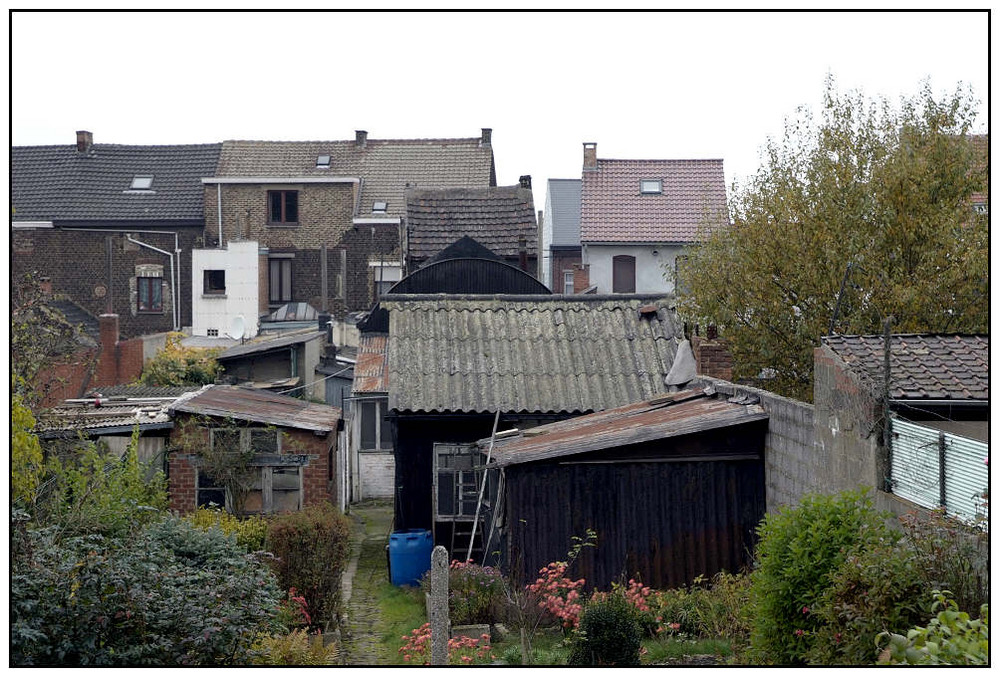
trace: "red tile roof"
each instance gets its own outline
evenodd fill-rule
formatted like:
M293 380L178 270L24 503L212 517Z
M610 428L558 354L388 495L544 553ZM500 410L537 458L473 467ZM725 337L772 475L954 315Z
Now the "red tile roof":
M597 159L597 170L583 170L582 180L580 242L627 242L680 243L697 241L700 228L710 224L728 223L723 160L631 160ZM658 179L662 181L662 194L640 194L640 181L644 179Z

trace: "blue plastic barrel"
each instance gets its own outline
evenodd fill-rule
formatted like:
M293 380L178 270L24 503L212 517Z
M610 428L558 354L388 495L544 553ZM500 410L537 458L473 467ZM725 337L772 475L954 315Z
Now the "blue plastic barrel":
M421 578L430 568L433 543L431 532L425 529L411 529L404 531L390 533L389 556L390 579L392 584L397 586L408 585L418 585Z

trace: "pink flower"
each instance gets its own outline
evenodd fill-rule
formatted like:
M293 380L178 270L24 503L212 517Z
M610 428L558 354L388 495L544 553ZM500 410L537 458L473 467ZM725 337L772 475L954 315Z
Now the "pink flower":
M807 605L802 607L802 612L804 615L808 615L810 611Z
M799 637L803 636L804 632L802 629L797 629L795 630L795 634L798 638Z

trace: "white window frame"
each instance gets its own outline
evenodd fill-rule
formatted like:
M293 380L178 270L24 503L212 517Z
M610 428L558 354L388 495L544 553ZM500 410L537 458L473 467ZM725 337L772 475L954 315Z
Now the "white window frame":
M662 194L662 179L640 179L640 194Z
M574 293L574 274L572 270L563 270L563 295L570 295Z
M358 427L357 431L358 443L358 450L362 453L374 453L392 451L392 440L382 440L382 423L387 413L388 398L365 398L356 400L358 408ZM363 447L363 436L362 431L365 424L365 412L368 407L365 405L374 405L375 417L374 427L375 435L375 447Z
M475 445L459 444L433 443L433 510L435 520L440 522L457 521L472 521L475 517L475 510L479 495L479 489L485 469L482 465L482 453ZM443 513L440 503L441 491L450 491L452 496L453 512ZM441 462L447 457L452 459L468 457L468 462L457 463L450 461L446 463Z

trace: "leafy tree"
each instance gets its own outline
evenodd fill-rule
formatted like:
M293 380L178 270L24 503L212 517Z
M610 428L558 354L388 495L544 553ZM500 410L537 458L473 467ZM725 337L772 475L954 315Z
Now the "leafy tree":
M786 124L783 139L767 143L759 171L744 185L733 185L731 199L732 226L711 232L680 268L679 308L691 321L718 324L734 355L734 377L754 379L764 371L773 377L767 387L784 395L811 401L813 348L829 330L845 334L881 333L883 319L892 315L896 332L985 332L988 327L988 216L974 214L969 197L985 188L987 162L969 134L975 117L973 97L962 88L938 101L926 82L919 93L894 107L884 100L868 100L861 92L840 93L829 76L819 122L803 107Z
M37 436L31 432L35 425L35 420L30 410L24 403L23 396L15 392L12 397L11 436L11 496L13 503L26 504L34 501L42 473L43 459L41 447Z
M220 349L206 349L183 346L180 341L183 335L172 331L167 335L165 348L157 353L144 367L141 382L146 385L164 386L204 385L214 383L216 378L222 373L222 368L215 359Z

